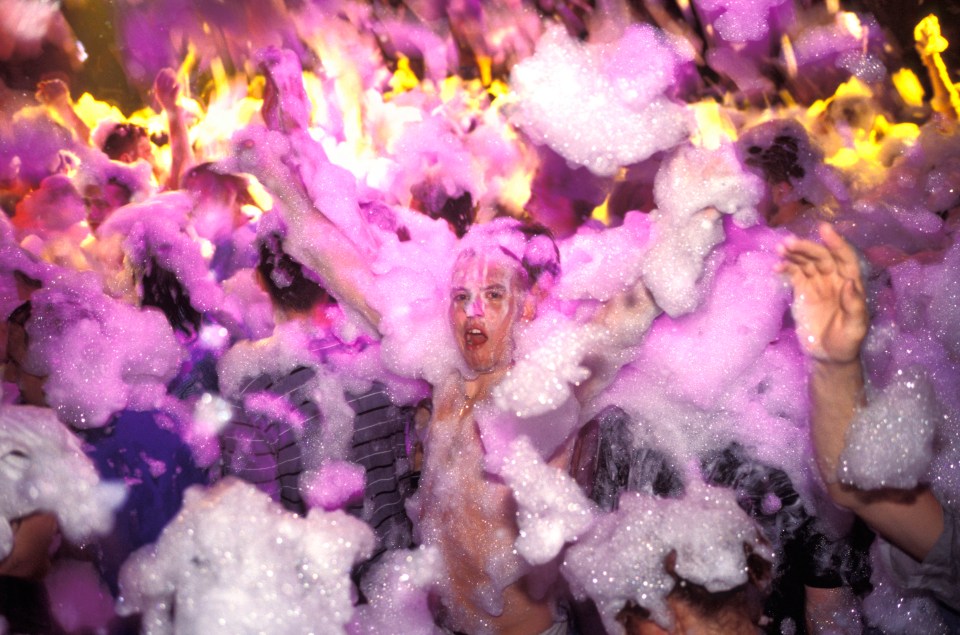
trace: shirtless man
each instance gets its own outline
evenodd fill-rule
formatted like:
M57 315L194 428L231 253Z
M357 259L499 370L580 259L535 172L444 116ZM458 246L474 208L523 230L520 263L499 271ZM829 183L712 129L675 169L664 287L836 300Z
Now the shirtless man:
M551 600L536 595L524 574L529 570L519 559L512 544L519 535L512 492L498 477L487 472L475 412L492 404L493 391L514 364L514 338L521 323L534 318L542 288L541 268L524 262L524 253L515 253L496 240L470 242L470 232L454 264L449 289L448 320L465 367L434 386L435 413L424 436L424 460L420 491L422 543L437 546L444 556L449 581L436 612L439 623L451 632L527 635L566 633L566 622L555 613ZM361 290L376 284L368 265L357 251L349 248L350 241L311 201L299 175L282 162L297 150L285 152L281 161L264 161L264 154L255 141L238 150L242 171L251 172L280 200L289 226L310 222L316 250L299 257L323 278L324 285L344 304L350 305L375 328L380 328L381 315L367 303ZM637 343L659 311L641 283L599 308L589 321L603 329L606 342L612 343L611 349ZM603 383L587 380L573 391L581 404L595 394ZM556 467L565 468L573 442L569 442L547 459ZM515 221L498 220L495 226L471 231L518 232ZM590 366L598 370L604 360L593 359ZM593 378L610 377L612 373L596 372ZM524 244L515 235L511 244ZM613 359L606 370L617 365Z
M547 601L533 597L523 578L503 589L502 606L490 578L491 568L512 566L503 555L510 554L517 532L511 489L485 472L483 447L474 416L474 408L490 399L494 388L513 365L514 335L518 322L532 319L537 308L531 280L518 259L501 251L481 252L469 250L460 253L451 277L448 318L460 352L473 377L458 377L435 392L435 414L425 434L421 522L424 543L437 545L443 554L452 583L441 620L465 632L535 633L564 631L548 631L557 619ZM564 462L568 458L562 450L553 462Z

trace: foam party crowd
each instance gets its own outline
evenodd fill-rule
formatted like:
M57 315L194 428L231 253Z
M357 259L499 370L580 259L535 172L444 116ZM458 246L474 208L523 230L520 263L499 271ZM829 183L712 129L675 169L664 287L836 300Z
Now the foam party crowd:
M960 633L960 98L946 28L960 23L954 4L883 17L882 3L803 0L400 0L394 1L0 0L0 300L4 379L0 409L0 633L372 634Z

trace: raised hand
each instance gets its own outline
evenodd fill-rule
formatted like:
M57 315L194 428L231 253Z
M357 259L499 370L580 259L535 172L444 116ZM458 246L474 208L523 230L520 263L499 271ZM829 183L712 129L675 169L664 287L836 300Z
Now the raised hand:
M163 68L156 76L153 88L157 100L164 110L171 111L177 107L177 100L181 91L181 87L174 71L169 68Z
M798 337L807 354L819 361L843 363L856 360L869 326L869 319L859 265L853 248L826 222L818 227L823 244L790 236L778 248L783 259L775 269L786 275L794 290L793 311Z
M38 101L46 105L55 106L60 106L65 104L69 106L70 102L69 90L66 84L60 79L43 80L38 83L35 95Z

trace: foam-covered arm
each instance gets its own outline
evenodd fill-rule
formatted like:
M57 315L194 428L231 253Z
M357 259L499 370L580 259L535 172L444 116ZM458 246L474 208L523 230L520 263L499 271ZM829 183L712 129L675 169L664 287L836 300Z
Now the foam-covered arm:
M178 188L182 175L192 165L193 157L189 141L183 110L178 101L181 91L181 87L172 69L166 68L160 71L156 77L154 84L154 92L160 105L166 113L170 138L171 154L171 167L166 184L168 189L173 190Z
M868 330L869 320L859 265L853 248L840 237L829 224L820 226L821 243L789 237L781 246L782 261L777 269L788 277L794 291L793 312L801 345L812 361L809 387L811 402L811 434L819 471L834 502L853 511L885 538L918 560L922 560L942 532L943 524L942 508L928 489L866 491L841 483L838 477L838 469L848 430L858 409L864 402L864 379L859 350Z
M350 238L343 233L314 203L309 195L298 166L302 159L288 136L251 125L235 137L232 163L227 164L228 169L249 173L256 177L280 204L289 232L284 244L286 249L291 241L307 247L294 251L290 254L318 274L326 287L340 302L349 306L362 315L375 329L379 329L381 315L367 303L366 293L373 283L373 275L368 263ZM300 240L290 241L295 233Z
M579 384L575 391L579 401L584 403L603 390L614 377L621 366L629 360L626 354L627 349L639 345L655 319L662 312L642 280L638 279L636 283L628 289L617 294L604 303L594 315L588 328L597 329L599 346L587 354L583 364L590 372L589 378Z

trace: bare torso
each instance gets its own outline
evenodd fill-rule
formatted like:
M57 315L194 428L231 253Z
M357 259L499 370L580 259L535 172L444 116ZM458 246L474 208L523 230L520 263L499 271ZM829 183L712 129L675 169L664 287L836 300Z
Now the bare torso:
M470 633L498 633L524 635L540 633L554 622L553 611L548 600L534 600L528 592L524 574L526 567L512 547L518 533L511 489L484 470L482 444L473 412L475 405L483 400L488 391L481 389L471 400L464 396L462 382L455 382L437 395L435 414L427 433L421 491L421 527L424 542L438 547L442 552L448 571L450 586L443 599L445 626Z

